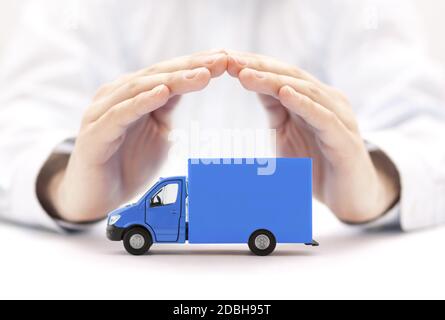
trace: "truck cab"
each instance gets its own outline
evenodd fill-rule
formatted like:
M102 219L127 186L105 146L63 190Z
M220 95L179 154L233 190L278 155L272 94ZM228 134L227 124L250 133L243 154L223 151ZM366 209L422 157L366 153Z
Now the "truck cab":
M160 179L138 202L119 209L113 212L109 215L107 234L108 238L113 241L123 241L127 250L131 253L136 255L144 253L151 247L153 243L185 243L187 227L186 220L187 182L186 177L173 177L166 179Z

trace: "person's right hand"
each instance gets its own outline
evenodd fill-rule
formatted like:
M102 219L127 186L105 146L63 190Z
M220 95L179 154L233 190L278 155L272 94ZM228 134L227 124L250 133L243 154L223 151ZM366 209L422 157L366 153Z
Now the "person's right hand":
M168 134L170 126L169 117L180 96L187 93L204 89L212 78L219 76L225 72L227 67L227 55L221 51L213 51L182 57L155 65L147 69L126 76L102 87L99 91L84 116L74 149L67 167L56 175L43 193L59 218L69 222L88 222L104 218L109 211L130 200L143 188L150 177L156 173L168 150Z

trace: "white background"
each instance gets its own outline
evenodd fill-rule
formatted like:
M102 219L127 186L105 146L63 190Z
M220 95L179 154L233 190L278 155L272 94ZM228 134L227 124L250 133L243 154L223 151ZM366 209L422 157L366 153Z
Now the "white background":
M323 208L315 207L315 238L322 244L318 249L296 245L279 246L275 255L266 258L251 256L245 246L155 246L151 255L140 257L126 255L120 243L108 242L104 236L105 225L98 226L97 231L87 235L67 236L14 227L0 224L0 298L55 298L104 299L109 298L140 299L267 299L330 298L334 299L445 298L445 263L443 246L445 238L445 228L408 234L397 232L365 232L341 225Z
M445 63L445 42L443 39L443 30L445 30L445 20L442 15L445 11L445 1L439 0L414 0L419 9L419 12L425 23L426 36L428 37L432 55ZM27 0L0 0L0 55L1 53L2 47L6 45L7 41L15 22L17 13L22 3Z
M320 248L308 248L300 246L280 246L276 255L266 258L252 257L243 246L227 247L201 246L197 247L179 246L155 247L152 255L137 258L128 256L119 243L109 243L104 236L104 224L89 234L67 236L22 228L0 223L0 298L175 298L204 299L223 298L227 299L284 298L445 298L445 260L443 246L445 238L444 228L408 234L396 232L366 232L340 225L325 208L316 206L315 238L321 242ZM443 40L445 1L435 0L418 0L419 11L424 18L432 54L445 63L445 44ZM0 53L14 24L16 9L22 1L0 0Z

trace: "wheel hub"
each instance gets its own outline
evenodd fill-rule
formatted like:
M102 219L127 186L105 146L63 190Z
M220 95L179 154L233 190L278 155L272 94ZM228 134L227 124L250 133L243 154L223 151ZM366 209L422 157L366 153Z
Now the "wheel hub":
M133 249L138 250L142 249L143 248L145 244L145 240L143 236L139 234L134 234L136 235L131 236L130 241L130 245Z
M256 237L255 241L255 245L258 249L263 250L265 250L270 247L271 241L266 235L260 235Z

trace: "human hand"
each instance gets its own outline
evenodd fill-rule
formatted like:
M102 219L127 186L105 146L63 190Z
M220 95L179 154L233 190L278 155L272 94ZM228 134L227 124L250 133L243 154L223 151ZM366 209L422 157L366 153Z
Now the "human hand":
M68 222L87 222L104 218L109 211L134 197L155 173L164 159L168 150L168 133L170 129L170 116L181 95L204 89L212 78L219 76L225 72L227 67L227 57L225 53L213 51L200 53L163 62L135 73L127 75L99 89L91 105L85 113L73 152L65 169L57 173L47 185L47 189L38 191L52 207L56 216Z
M248 90L258 93L262 102L270 117L271 126L277 130L279 155L286 157L308 157L314 159L314 191L317 198L328 206L340 220L350 223L364 223L378 218L393 206L399 197L400 189L398 173L391 161L381 153L370 154L365 145L351 106L346 96L336 89L325 84L303 70L268 57L247 53L229 52L228 63L228 71L231 76L239 78L242 85Z

